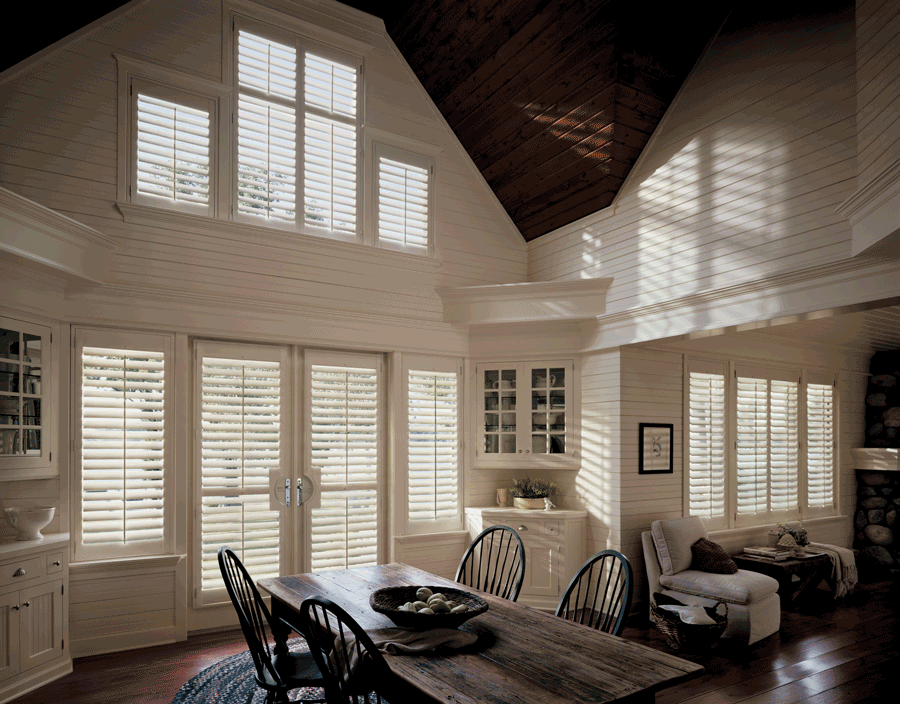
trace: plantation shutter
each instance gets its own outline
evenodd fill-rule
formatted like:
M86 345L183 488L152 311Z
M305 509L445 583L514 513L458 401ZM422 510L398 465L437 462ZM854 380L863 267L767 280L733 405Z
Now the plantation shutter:
M358 152L357 145L358 122L357 83L357 68L306 51L304 58L304 203L306 224L339 233L356 235L358 202L357 173Z
M76 554L78 560L113 558L164 553L167 548L167 475L170 452L167 441L167 363L170 353L170 339L164 336L133 335L131 340L123 340L120 334L78 330L75 335L79 373L79 463L76 475L78 508L76 512Z
M382 144L375 144L377 199L377 245L426 255L429 250L429 241L431 198L430 194L432 165L430 159Z
M407 375L408 521L413 525L419 522L430 524L433 531L436 523L448 528L458 527L460 515L459 456L459 389L460 377L458 371L421 371L409 368Z
M736 511L738 520L792 518L798 516L799 444L798 411L799 372L787 372L749 367L736 367Z
M136 201L209 213L212 203L210 178L211 174L210 101L186 93L182 95L154 85L135 80L132 84L136 129L136 136L132 170L132 199Z
M296 94L297 52L295 47L274 41L241 29L237 33L237 72L238 82L237 137L237 209L239 213L263 217L270 220L292 223L296 221L297 153Z
M381 366L378 357L363 355L321 354L307 353L308 407L310 467L319 475L320 506L310 509L311 570L318 571L377 564L379 553L379 487L381 451Z
M199 439L201 591L208 594L224 588L217 561L217 550L225 544L238 555L254 580L280 574L280 511L270 510L269 472L281 466L281 424L283 351L258 347L233 355L240 348L201 342L198 346Z
M806 390L807 404L806 509L833 509L835 501L834 489L835 467L834 451L835 447L835 385L833 377L829 378L822 374L809 374L807 380Z
M703 518L707 528L725 527L726 515L726 457L725 400L726 364L689 359L688 416L688 514Z

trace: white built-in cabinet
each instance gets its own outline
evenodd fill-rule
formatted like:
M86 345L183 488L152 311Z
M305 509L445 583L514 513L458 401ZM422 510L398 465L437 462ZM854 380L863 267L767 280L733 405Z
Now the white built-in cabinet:
M68 533L46 535L43 541L25 541L0 544L0 704L7 702L71 671L72 663L68 647Z
M555 611L563 591L585 558L586 524L587 512L579 510L555 510L547 511L506 508L467 508L466 512L467 528L473 540L482 530L495 525L506 525L516 530L522 540L525 551L525 576L518 602L536 608Z
M474 401L476 430L475 467L509 466L513 462L516 467L577 468L579 463L580 377L576 360L516 361L498 363L481 363L476 366Z

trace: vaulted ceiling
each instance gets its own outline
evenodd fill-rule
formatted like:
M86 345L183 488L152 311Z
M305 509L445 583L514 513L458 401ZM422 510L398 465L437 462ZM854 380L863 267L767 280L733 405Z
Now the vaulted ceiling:
M527 241L609 206L707 43L723 20L728 6L697 13L678 3L639 3L627 0L343 0L347 4L382 18L392 38ZM20 45L13 64L123 3L101 1L88 6L70 4L56 25L64 33L33 38L35 43Z

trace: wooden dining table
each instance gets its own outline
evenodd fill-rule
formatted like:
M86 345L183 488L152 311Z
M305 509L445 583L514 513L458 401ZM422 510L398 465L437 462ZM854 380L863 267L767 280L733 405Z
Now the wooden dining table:
M468 587L462 587L488 601L489 610L467 621L460 629L479 635L476 644L462 650L412 654L385 655L393 674L422 695L419 701L446 704L569 704L581 702L654 702L656 691L702 674L703 667L692 662ZM299 608L305 597L322 595L340 605L367 630L393 627L391 620L369 607L369 595L381 587L404 585L461 587L455 582L402 563L389 564L258 580L258 587L272 596L272 614L276 621L282 620L299 631Z

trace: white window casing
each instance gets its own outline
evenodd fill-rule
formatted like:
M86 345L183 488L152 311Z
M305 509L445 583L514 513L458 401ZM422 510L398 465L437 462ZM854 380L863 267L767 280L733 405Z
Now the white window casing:
M281 513L270 506L270 473L283 468L285 431L282 419L287 405L284 373L287 363L287 351L283 348L198 341L196 348L195 386L196 460L196 539L195 582L199 605L217 603L227 600L217 561L217 550L225 544L235 551L254 579L278 576L280 572L281 546Z
M688 460L685 493L687 500L685 515L701 516L709 530L727 527L728 506L727 491L728 485L728 461L726 425L727 377L727 362L689 359L687 368L686 401L686 456Z
M318 476L318 506L309 509L310 567L313 572L377 564L381 555L382 470L384 459L384 398L383 363L380 355L310 351L305 354L305 387L306 462L313 476Z
M74 484L75 503L73 540L76 561L111 559L172 553L173 489L174 484L172 411L173 343L171 336L86 329L75 331L76 441Z
M425 533L460 529L462 525L463 504L462 469L462 363L453 359L404 355L402 367L402 408L403 418L398 435L400 451L405 455L405 470L397 482L399 506L405 506L405 533Z
M375 226L375 246L427 255L433 254L434 206L434 161L429 157L379 142L374 142Z

